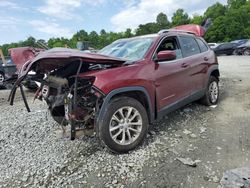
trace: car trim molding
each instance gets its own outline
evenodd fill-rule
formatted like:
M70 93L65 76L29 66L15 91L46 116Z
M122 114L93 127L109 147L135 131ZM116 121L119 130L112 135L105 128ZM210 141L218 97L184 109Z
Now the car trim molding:
M204 96L206 89L204 89L206 88L202 89L192 94L177 101L169 105L164 107L158 112L157 119L161 119L161 118L169 113L174 111L190 103L199 99Z

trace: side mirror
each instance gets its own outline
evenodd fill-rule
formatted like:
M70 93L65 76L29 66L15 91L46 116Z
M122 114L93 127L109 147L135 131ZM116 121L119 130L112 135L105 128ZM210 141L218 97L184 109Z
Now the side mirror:
M176 53L175 51L167 50L163 50L165 51L160 51L157 55L157 61L159 62L164 61L175 60L176 58Z

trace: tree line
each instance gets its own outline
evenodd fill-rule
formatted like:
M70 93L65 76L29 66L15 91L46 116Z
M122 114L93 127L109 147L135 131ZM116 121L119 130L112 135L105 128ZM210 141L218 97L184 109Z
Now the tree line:
M42 39L38 39L38 40L31 36L26 39L26 40L14 43L6 44L0 46L2 49L4 54L7 55L9 47L10 48L26 46L40 47L37 42L45 44L50 48L57 47L65 47L76 48L76 43L79 41L88 41L91 47L95 49L100 49L105 46L120 38L128 38L130 37L148 34L155 33L162 29L167 29L178 25L189 24L201 24L205 19L210 18L212 21L212 25L208 30L204 37L207 42L223 42L246 38L250 38L250 0L228 0L226 6L218 2L207 8L203 15L196 14L191 17L186 13L184 9L177 9L173 14L171 21L168 19L167 15L163 13L159 13L156 18L155 22L145 23L147 24L141 24L133 31L129 28L122 32L107 32L103 29L98 33L95 31L87 32L83 29L74 34L72 38L68 39L63 37L59 38L51 38L47 41Z

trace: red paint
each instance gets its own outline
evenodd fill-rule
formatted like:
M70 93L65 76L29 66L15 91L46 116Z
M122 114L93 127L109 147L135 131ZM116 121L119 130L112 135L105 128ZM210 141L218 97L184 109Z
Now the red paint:
M203 37L205 33L205 29L201 26L193 24L186 24L188 25L183 25L177 26L171 29L182 30L188 31L193 33L197 36Z
M103 93L107 94L111 92L112 90L131 86L140 86L145 88L150 97L153 109L160 110L167 105L172 104L206 87L209 76L208 74L212 66L218 64L213 51L209 48L205 52L183 58L165 62L158 62L155 58L155 53L161 40L169 36L183 35L194 36L189 34L179 33L171 31L162 34L154 35L154 41L150 48L146 53L143 59L130 65L126 65L122 64L127 60L97 54L85 53L80 51L65 49L55 50L51 50L41 53L32 60L27 66L27 69L19 77L18 83L24 77L31 68L33 64L37 63L38 67L50 71L52 68L64 66L72 61L70 60L80 59L84 62L90 62L93 64L107 64L116 65L117 67L101 70L87 72L80 74L80 77L90 76L94 76L95 78L93 85L100 89ZM200 27L190 25L185 27L175 27L181 29L190 28L194 31L197 31L197 35L201 35L203 31L201 27ZM158 57L175 56L173 52L166 51L157 54Z
M34 48L30 47L22 47L18 48L11 48L9 49L9 53L13 62L16 66L18 71L20 71L25 62L32 59L36 56L38 52L43 51L43 49Z

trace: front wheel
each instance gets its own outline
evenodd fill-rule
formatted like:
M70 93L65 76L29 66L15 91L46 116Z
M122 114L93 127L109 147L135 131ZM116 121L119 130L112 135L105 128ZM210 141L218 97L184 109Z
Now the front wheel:
M3 87L4 85L4 78L5 80L4 74L0 72L0 87Z
M104 145L112 151L118 153L125 153L136 148L140 144L141 144L145 137L146 136L149 124L146 110L140 102L132 98L128 97L120 97L112 100L108 105L104 115L102 123L99 128L99 133L100 139Z
M218 103L219 95L219 90L218 79L216 77L212 76L210 76L208 84L206 90L205 94L201 100L201 101L204 105L209 106L214 105Z

